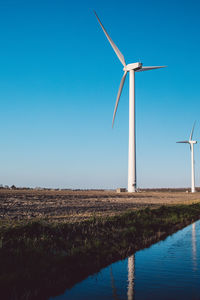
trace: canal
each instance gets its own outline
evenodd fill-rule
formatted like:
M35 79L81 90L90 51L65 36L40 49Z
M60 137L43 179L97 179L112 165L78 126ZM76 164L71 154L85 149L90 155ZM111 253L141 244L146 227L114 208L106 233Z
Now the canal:
M66 290L63 294L49 299L60 300L64 299L73 300L105 300L109 299L118 300L143 300L152 299L156 300L191 299L200 299L200 221L197 221L167 238L163 241L157 243L146 249L137 252L126 259L112 264L102 270L98 273L90 276L83 281Z

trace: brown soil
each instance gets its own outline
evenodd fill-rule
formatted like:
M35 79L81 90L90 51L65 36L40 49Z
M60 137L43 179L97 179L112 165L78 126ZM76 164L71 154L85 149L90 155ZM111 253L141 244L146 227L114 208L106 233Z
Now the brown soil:
M33 190L29 189L25 190L20 189L14 190L0 189L0 219L26 220L34 218L41 218L50 221L71 221L69 222L80 221L95 216L108 216L121 213L129 210L133 210L148 207L155 208L161 205L188 204L200 202L200 193L190 194L192 193L169 191L143 191L135 194L123 193L117 193L113 191L80 191L64 190L60 191L54 190Z

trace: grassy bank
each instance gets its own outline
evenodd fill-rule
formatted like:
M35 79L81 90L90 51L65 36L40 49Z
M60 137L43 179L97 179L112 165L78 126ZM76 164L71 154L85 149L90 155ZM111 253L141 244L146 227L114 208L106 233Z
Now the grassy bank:
M148 246L200 218L200 204L193 204L190 205L163 206L157 209L150 210L149 208L137 211L128 212L124 214L112 217L100 218L95 218L79 223L48 223L41 220L37 220L28 222L2 222L0 228L0 262L1 266L0 271L0 292L4 299L46 299L50 296L60 293L88 275L98 271L101 268L119 259L124 258L137 250Z

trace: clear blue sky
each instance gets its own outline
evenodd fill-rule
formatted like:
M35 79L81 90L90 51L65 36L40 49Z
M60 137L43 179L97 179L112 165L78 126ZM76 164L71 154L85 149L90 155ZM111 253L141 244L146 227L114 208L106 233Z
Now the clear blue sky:
M200 34L199 1L158 1L153 0L129 1L90 1L38 0L20 1L0 0L0 38L1 42L0 53L0 97L1 101L0 118L1 137L0 141L0 183L21 186L37 186L75 188L115 188L127 185L128 138L128 82L127 78L120 102L114 129L111 128L113 111L117 93L122 74L122 66L105 37L93 13L95 9L112 38L125 57L127 63L135 62L139 60L145 65L168 65L166 69L145 72L136 74L137 169L138 187L182 187L190 185L190 155L189 146L176 144L176 140L188 139L194 120L198 122L193 137L200 141ZM196 169L196 184L200 187L200 149L198 143L195 147Z

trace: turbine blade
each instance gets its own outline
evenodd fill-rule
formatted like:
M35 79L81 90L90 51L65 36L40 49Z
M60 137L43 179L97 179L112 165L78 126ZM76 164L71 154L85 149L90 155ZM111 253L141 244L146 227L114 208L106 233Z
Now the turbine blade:
M107 38L116 54L123 65L125 67L126 65L125 60L123 55L115 44L110 37L107 32L100 20L95 11L94 12L94 13L99 23Z
M196 121L195 121L190 135L189 141L191 141L193 136L194 126L195 128Z
M148 71L149 70L157 69L167 67L165 66L149 66L145 67L142 67L142 68L135 71L136 72Z
M179 142L175 142L178 143L189 143L189 141L177 141Z
M127 71L125 71L121 80L118 92L116 101L114 110L112 124L112 128L113 128L115 117L119 101L122 91L124 83L127 73Z

